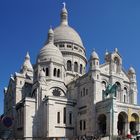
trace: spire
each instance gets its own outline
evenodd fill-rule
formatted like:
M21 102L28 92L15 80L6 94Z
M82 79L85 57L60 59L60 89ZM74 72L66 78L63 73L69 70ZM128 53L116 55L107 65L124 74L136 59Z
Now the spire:
M30 61L30 56L28 51L27 54L26 54L24 62L21 69L23 71L30 70L28 71L33 71L33 69L32 65Z
M26 60L30 60L29 52L27 52L25 58Z
M109 54L107 48L105 54L106 55L108 55Z
M53 43L54 41L54 33L52 28L51 26L48 32L48 43Z
M118 52L118 48L115 48L115 52Z
M66 4L67 3L63 2L63 7L61 11L61 25L68 25L68 13L66 8Z

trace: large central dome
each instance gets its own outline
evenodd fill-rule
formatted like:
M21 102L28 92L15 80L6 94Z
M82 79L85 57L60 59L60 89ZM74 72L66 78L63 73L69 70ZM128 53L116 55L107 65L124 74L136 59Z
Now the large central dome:
M55 43L58 42L62 41L67 42L73 42L73 43L83 47L83 44L81 39L79 35L74 29L67 25L62 25L58 26L58 27L54 29L54 41Z
M77 75L81 76L86 73L85 72L86 69L85 69L87 61L86 56L85 49L82 41L79 35L73 28L69 26L68 21L68 13L64 3L63 2L64 6L61 11L60 17L61 21L59 26L54 29L54 43L56 47L60 50L64 58L66 72L66 76L65 80L66 84L67 84L72 81L76 74Z
M54 30L54 43L62 42L73 43L84 48L83 45L82 41L78 33L72 28L68 25L68 13L66 8L64 7L66 6L64 6L61 12L61 22L60 26L56 27Z

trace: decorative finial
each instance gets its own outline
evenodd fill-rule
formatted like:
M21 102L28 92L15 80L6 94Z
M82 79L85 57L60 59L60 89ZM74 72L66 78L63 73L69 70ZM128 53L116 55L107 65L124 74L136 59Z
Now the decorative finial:
M52 25L50 25L49 32L48 34L54 34L52 27Z
M61 3L63 4L63 8L66 8L66 3L65 2Z
M50 28L48 32L48 43L53 43L54 39L54 32L52 28Z
M115 48L115 52L118 52L118 48Z
M30 56L28 50L25 57L25 59L30 59Z
M63 4L63 7L61 13L61 25L68 25L68 13L66 7L66 3L65 2L61 3Z

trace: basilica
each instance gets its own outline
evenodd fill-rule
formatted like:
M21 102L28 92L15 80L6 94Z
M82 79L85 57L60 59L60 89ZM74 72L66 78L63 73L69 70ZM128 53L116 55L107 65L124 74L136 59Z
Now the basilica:
M140 130L140 126L139 122L140 118L140 107L137 103L137 95L138 93L137 88L136 73L133 67L130 67L129 70L124 70L122 58L117 48L110 52L105 51L104 62L103 64L100 63L100 59L96 51L91 52L90 59L87 61L86 54L86 50L78 33L68 24L68 12L64 3L64 5L60 14L60 25L53 29L51 27L48 32L48 38L44 46L40 50L36 59L36 63L31 65L29 53L26 54L25 59L19 71L12 75L11 75L8 86L4 88L4 116L12 117L12 125L6 128L2 135L7 135L12 138L18 140L24 139L25 140L74 140L99 139L114 140L118 138L125 138L128 136L134 136L138 134ZM110 92L109 91L115 84L114 91ZM87 71L87 65L89 66Z

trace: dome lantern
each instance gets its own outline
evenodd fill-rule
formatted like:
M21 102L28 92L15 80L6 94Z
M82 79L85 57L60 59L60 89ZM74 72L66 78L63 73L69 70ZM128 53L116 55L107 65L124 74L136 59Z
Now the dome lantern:
M67 3L63 2L63 7L61 13L61 25L66 25L67 27L68 23L68 13L66 8L66 4Z
M48 34L48 43L53 43L54 41L54 33L52 28L50 27Z

